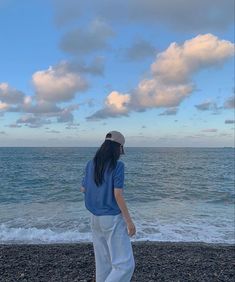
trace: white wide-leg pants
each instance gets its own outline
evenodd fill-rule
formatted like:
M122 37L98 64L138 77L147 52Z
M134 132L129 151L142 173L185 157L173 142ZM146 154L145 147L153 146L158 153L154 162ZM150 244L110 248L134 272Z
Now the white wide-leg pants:
M96 282L129 282L133 274L135 266L131 242L127 232L126 224L121 213L117 215L94 216L96 215L91 214L91 226L96 266Z

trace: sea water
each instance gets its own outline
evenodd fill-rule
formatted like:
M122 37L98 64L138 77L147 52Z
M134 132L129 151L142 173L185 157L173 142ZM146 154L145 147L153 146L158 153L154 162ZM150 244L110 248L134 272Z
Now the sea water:
M125 155L120 158L125 164L125 184L124 193L129 209L137 228L137 235L131 240L136 241L146 240L158 241L224 243L234 244L234 148L129 148L125 149ZM79 192L86 162L93 157L98 148L79 148L0 148L0 243L44 243L67 243L91 241L90 225L90 216L84 205L83 194Z

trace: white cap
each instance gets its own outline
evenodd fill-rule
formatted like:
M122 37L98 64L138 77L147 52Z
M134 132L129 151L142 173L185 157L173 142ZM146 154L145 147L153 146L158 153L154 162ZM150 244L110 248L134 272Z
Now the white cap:
M109 134L111 135L111 137L106 137L105 140L110 140L118 143L123 146L124 146L125 140L124 136L119 132L117 131L111 131L106 134ZM122 152L124 155L124 151L122 147Z

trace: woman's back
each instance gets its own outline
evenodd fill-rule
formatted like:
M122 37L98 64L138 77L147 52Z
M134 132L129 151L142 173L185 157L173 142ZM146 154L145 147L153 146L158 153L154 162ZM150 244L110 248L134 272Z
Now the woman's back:
M123 196L124 178L124 163L119 160L121 154L125 154L123 147L125 140L124 136L119 131L112 131L107 134L103 143L96 153L95 157L87 163L83 180L81 190L85 195L85 205L91 214L91 226L96 265L96 282L130 282L135 266L131 242L129 236L133 236L136 231Z
M124 164L122 161L118 160L115 168L111 172L107 166L104 172L104 176L103 183L99 186L97 186L94 180L94 160L89 160L86 166L86 171L85 176L82 183L85 190L85 204L87 209L91 212L96 215L116 215L122 212L118 206L118 205L114 196L114 188L123 189L124 185Z

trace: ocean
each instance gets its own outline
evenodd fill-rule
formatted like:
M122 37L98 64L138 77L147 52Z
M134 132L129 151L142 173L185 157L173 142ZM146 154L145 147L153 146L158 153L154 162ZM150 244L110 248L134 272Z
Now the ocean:
M121 159L125 164L125 184L124 193L129 209L137 228L137 234L131 241L140 241L144 240L157 241L223 243L234 244L234 201L235 197L234 182L234 148L141 148L127 147ZM70 243L91 241L89 213L84 207L83 194L79 191L85 167L87 161L93 158L97 148L77 148L0 148L0 244L25 243L29 244L36 243Z

